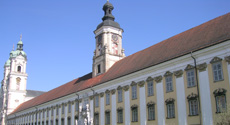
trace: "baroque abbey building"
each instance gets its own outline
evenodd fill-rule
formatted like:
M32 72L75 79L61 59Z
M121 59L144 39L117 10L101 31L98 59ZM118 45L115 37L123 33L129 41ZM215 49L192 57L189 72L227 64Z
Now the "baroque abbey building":
M108 2L103 7L104 13L103 22L99 24L94 32L95 36L95 48L92 67L92 72L71 81L61 86L40 95L27 101L26 81L27 77L26 70L26 64L27 58L23 49L23 45L21 39L18 43L17 50L12 52L9 59L5 65L5 75L2 82L1 103L1 114L2 124L15 125L202 125L214 125L216 117L222 112L226 111L230 101L230 13L226 14L158 43L143 50L126 57L122 45L122 36L123 30L118 23L114 21L115 17L112 15L113 5Z

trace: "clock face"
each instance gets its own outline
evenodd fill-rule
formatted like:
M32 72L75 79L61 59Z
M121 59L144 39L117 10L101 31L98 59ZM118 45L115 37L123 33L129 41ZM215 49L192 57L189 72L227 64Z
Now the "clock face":
M112 36L112 40L115 42L119 41L118 40L118 36L114 34Z

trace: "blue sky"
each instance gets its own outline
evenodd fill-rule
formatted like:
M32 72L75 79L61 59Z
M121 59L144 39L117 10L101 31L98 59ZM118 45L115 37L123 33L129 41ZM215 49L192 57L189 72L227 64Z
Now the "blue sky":
M16 45L19 40L21 33L24 46L24 50L27 54L28 58L27 71L28 75L27 89L34 90L48 91L67 82L91 72L92 68L92 62L93 52L95 48L95 40L93 31L95 30L98 24L102 22L101 18L104 14L102 8L106 0L33 0L0 0L0 57L0 80L2 80L4 71L3 66L5 62L9 57L9 54L12 49L13 44ZM123 37L123 47L127 56L144 49L161 41L220 16L230 12L230 0L196 0L184 1L180 0L176 1L168 0L159 1L153 0L109 0L114 6L113 14L118 22L124 30Z

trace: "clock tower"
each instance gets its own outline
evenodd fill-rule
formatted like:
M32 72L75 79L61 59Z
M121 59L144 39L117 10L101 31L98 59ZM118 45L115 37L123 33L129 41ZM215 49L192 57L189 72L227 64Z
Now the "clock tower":
M118 23L114 21L115 19L116 18L112 15L112 11L114 8L113 6L108 0L103 7L104 13L105 14L103 18L102 17L103 22L98 25L96 30L94 31L96 42L96 48L94 52L93 63L93 77L94 77L101 74L106 72L115 62L125 57L124 50L122 47L122 36L123 30Z

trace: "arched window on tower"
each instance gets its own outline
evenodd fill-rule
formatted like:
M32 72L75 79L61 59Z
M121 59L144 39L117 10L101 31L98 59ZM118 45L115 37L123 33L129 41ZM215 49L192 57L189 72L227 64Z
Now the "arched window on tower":
M17 68L17 72L21 72L21 66L18 66Z

